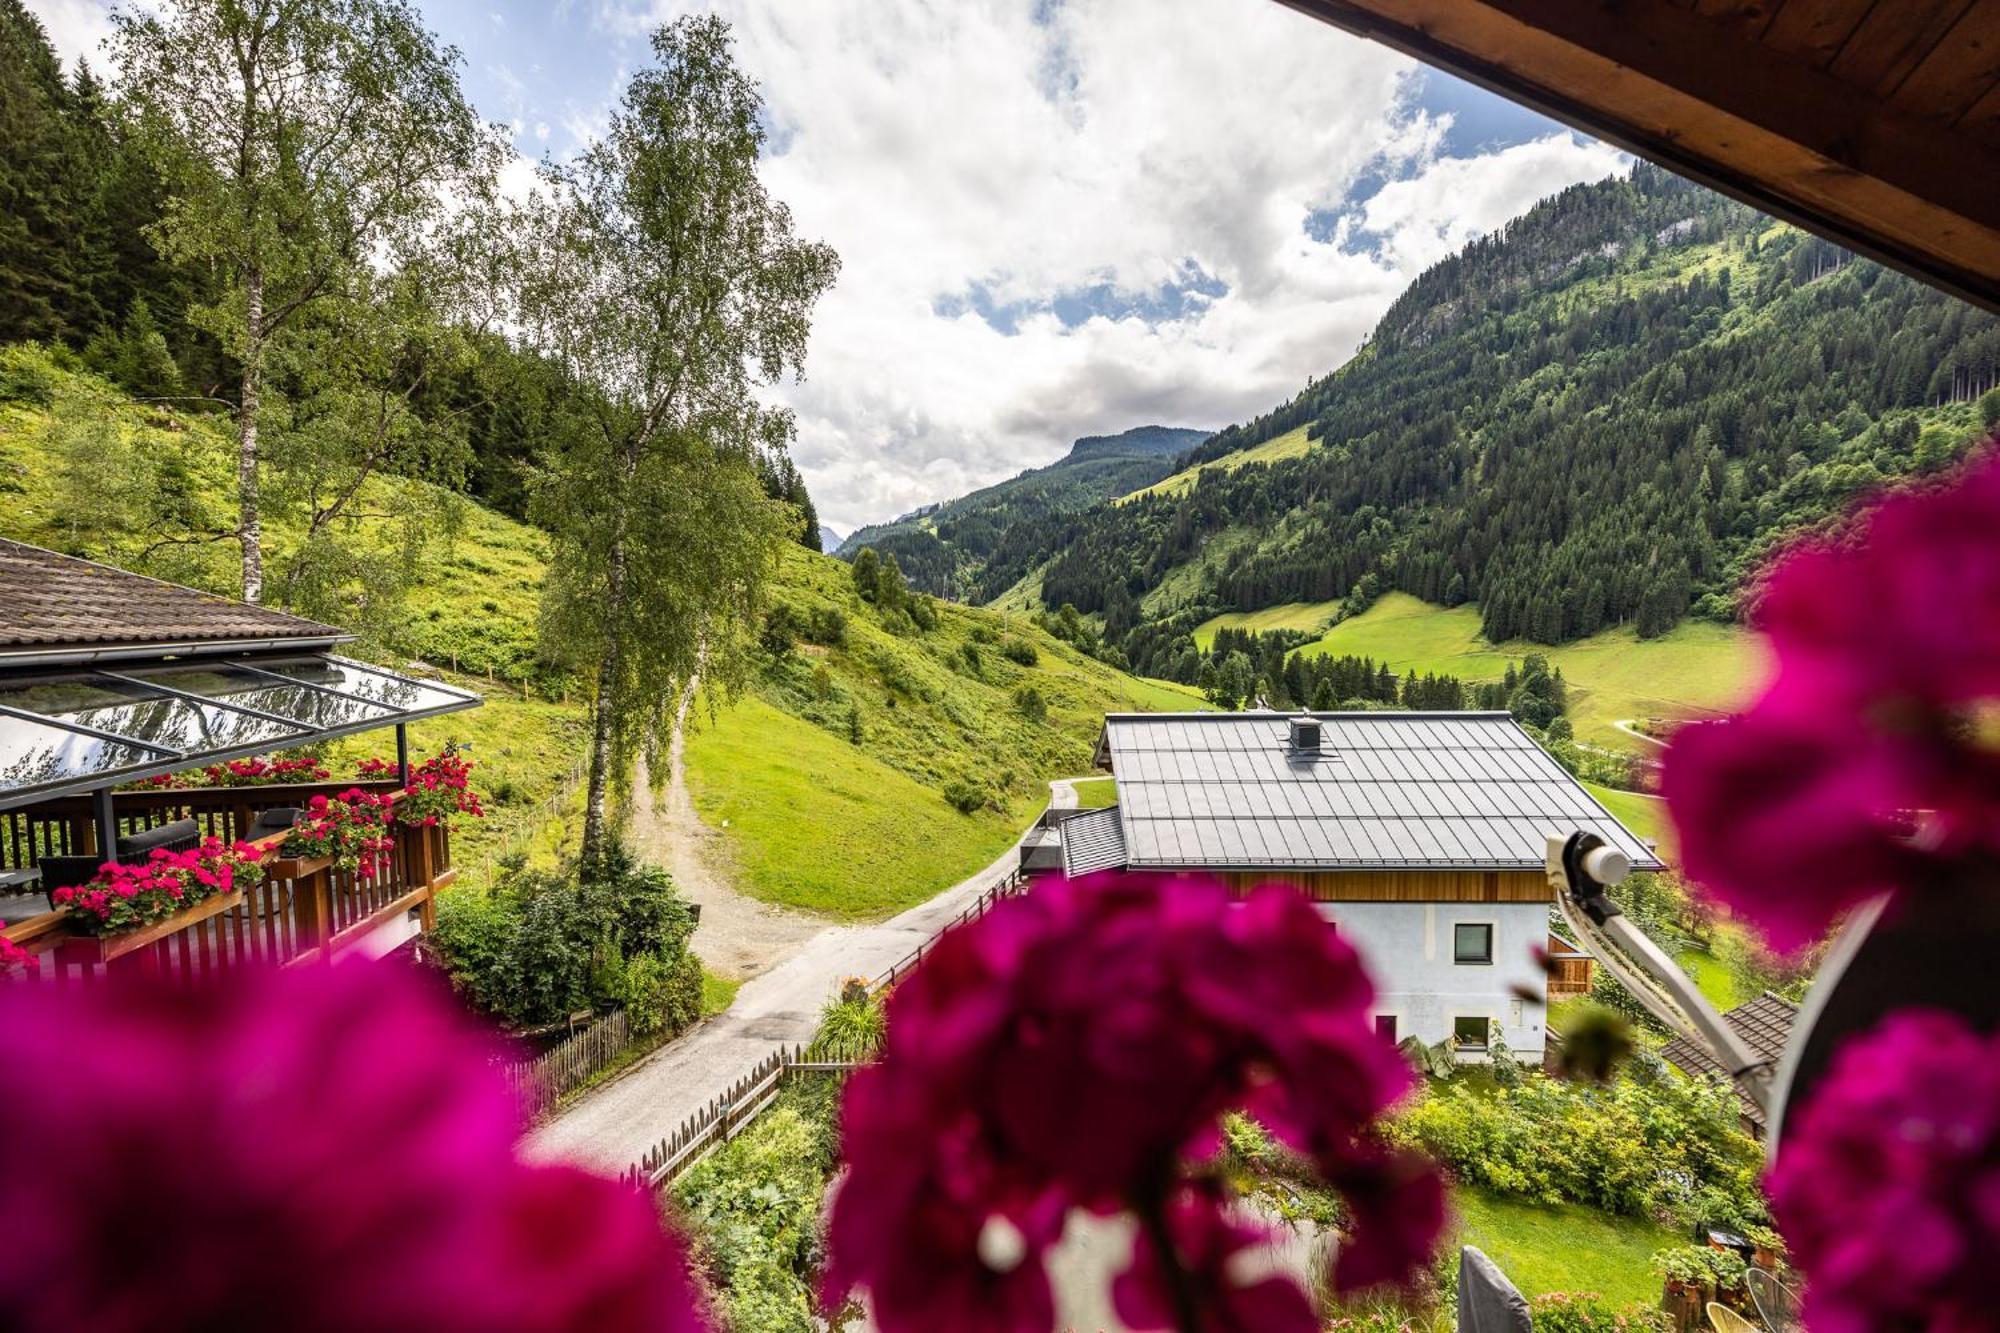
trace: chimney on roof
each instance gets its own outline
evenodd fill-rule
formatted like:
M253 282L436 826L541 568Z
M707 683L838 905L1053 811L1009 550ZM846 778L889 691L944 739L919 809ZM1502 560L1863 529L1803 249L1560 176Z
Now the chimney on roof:
M1302 713L1288 719L1288 740L1290 749L1296 754L1317 755L1321 748L1322 729L1319 720L1308 714Z

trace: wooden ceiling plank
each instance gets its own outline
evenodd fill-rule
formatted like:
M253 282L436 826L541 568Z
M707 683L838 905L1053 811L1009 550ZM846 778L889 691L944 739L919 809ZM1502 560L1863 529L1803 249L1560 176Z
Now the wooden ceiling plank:
M1696 0L1694 7L1702 16L1740 29L1753 35L1761 34L1773 18L1784 0Z
M1979 99L1961 118L1960 125L1966 132L1992 140L2000 140L2000 86L1996 86Z
M1977 0L1895 91L1892 101L1901 111L1920 116L1956 122L2000 81L2000 0Z
M1831 73L1842 81L1887 95L1893 92L1938 44L1970 7L1974 0L1894 0L1874 6L1829 68Z
M1876 7L1878 0L1792 0L1780 9L1761 37L1765 44L1799 57L1823 69L1834 60L1870 12Z
M2000 310L2000 195L1989 184L2000 177L2000 155L1968 136L1889 111L1867 94L1663 0L1279 0L1289 6L1437 65L1992 310Z

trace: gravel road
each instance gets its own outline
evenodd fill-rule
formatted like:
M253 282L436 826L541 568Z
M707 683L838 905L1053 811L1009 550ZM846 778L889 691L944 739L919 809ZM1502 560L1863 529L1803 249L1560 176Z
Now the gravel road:
M644 1152L780 1044L804 1043L812 1036L821 1006L845 978L881 973L936 933L1018 863L1018 843L983 870L916 907L878 925L828 926L797 946L784 961L745 983L728 1011L702 1023L637 1064L627 1074L598 1088L530 1137L529 1153L543 1158L566 1160L601 1170L618 1171L640 1160ZM1050 783L1053 804L1072 809L1078 798L1067 779Z

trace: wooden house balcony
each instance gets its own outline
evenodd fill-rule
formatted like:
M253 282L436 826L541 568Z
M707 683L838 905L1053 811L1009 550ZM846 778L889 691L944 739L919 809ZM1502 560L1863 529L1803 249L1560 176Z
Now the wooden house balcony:
M406 921L427 930L433 922L435 895L453 879L448 826L388 825L393 846L379 857L372 876L336 869L329 861L276 858L283 831L246 839L263 811L307 805L316 794L332 797L357 788L379 793L396 791L393 779L223 788L140 790L113 794L113 816L121 838L191 818L205 837L249 842L265 851L257 869L240 876L232 892L207 899L166 920L129 932L98 937L77 927L66 908L49 908L39 883L17 872L36 872L45 857L99 855L98 810L91 796L68 797L0 813L0 875L25 882L6 903L15 919L0 932L39 962L28 977L45 983L74 984L130 971L193 979L251 965L286 965L325 960L362 946L391 947L410 931Z

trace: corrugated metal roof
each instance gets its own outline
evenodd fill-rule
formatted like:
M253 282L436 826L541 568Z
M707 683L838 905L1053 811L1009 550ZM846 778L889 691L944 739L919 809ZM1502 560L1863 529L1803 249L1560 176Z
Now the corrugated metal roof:
M1322 739L1318 753L1294 753L1287 741L1287 713L1111 714L1101 743L1119 787L1118 818L1129 865L1146 868L1329 869L1425 868L1527 870L1543 866L1545 838L1582 829L1625 851L1638 868L1661 868L1650 848L1626 829L1504 713L1321 713Z
M1118 807L1115 805L1086 812L1064 820L1060 825L1064 876L1074 877L1125 865L1127 860Z

